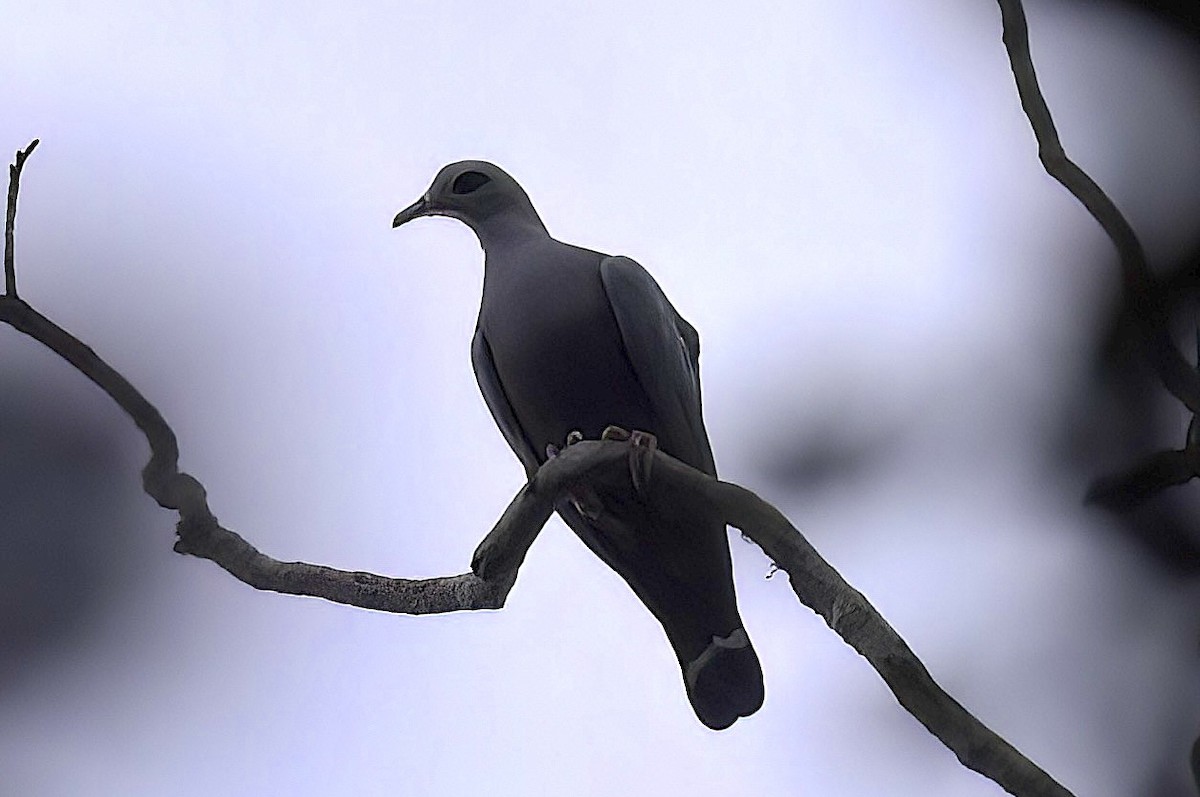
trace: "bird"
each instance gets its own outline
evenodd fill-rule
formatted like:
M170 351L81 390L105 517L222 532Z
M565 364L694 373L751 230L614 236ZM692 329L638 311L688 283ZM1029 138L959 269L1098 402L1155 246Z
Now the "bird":
M698 332L675 309L651 275L634 260L571 245L552 238L524 189L503 169L487 161L465 160L442 167L422 197L394 216L393 228L424 216L445 216L461 221L474 231L484 252L484 276L479 316L470 348L477 383L494 420L529 477L572 435L598 439L609 425L654 435L660 450L715 478L717 472L702 416ZM689 506L651 511L632 490L609 490L584 501L565 498L556 503L556 511L586 546L616 572L661 624L677 658L689 701L699 721L720 731L761 708L765 695L760 663L738 613L726 524Z

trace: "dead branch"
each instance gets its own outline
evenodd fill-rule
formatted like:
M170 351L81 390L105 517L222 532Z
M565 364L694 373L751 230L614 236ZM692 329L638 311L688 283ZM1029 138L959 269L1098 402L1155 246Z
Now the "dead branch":
M38 142L34 141L26 150L18 152L10 171L5 237L6 294L0 297L0 321L44 344L97 385L128 414L148 440L152 456L142 472L143 488L161 507L178 511L176 551L212 560L236 578L257 589L318 597L364 608L410 614L420 614L502 607L513 580L485 581L470 573L450 577L415 580L393 578L362 572L352 572L298 562L283 562L267 557L234 532L220 525L208 506L203 485L190 474L178 472L179 449L175 433L155 407L139 391L88 347L16 296L13 239L20 170Z
M718 481L657 450L630 451L637 441L583 441L572 445L544 464L520 490L474 554L472 573L424 580L400 579L297 562L283 562L267 557L234 532L221 526L207 505L205 490L196 478L178 471L178 444L174 432L154 406L92 350L10 292L0 298L0 320L47 346L95 383L129 415L148 440L153 454L142 472L144 490L162 506L179 512L175 551L211 560L236 578L257 589L318 597L339 603L397 613L420 614L502 607L530 545L571 486L586 482L600 489L615 481L633 492L631 462L641 462L640 499L665 506L690 505L718 516L758 544L789 577L797 597L820 616L879 672L902 706L953 751L962 763L1017 795L1071 797L1069 792L979 721L939 687L909 647L872 606L833 569L779 511L739 485ZM19 167L11 172L6 240L11 240Z

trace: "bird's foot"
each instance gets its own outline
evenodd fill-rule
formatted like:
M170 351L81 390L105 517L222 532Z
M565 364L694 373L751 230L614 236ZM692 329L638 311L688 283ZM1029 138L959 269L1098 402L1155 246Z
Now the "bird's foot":
M655 451L657 450L657 438L650 433L636 430L631 433L630 439L629 466L632 480L636 493L643 494L649 484Z
M635 430L629 431L614 425L609 425L602 434L602 440L626 441L630 442L629 461L630 474L636 493L642 494L649 483L654 457L654 453L657 449L657 437L649 432Z
M630 445L628 459L631 478L636 494L643 494L649 483L654 457L654 453L657 449L657 439L653 434L642 431L629 431L615 425L610 425L602 432L601 441L628 441ZM577 510L589 520L596 521L603 512L603 505L594 490L581 484L569 490L570 499ZM583 432L574 429L566 436L565 445L569 447L584 440ZM550 443L546 448L547 458L552 459L562 451Z
M574 507L587 519L594 522L599 519L603 511L603 506L597 494L591 488L584 485L576 485L568 489L569 499ZM574 445L584 440L584 434L578 430L573 430L566 435L565 448ZM552 444L546 444L547 459L554 459L562 450Z

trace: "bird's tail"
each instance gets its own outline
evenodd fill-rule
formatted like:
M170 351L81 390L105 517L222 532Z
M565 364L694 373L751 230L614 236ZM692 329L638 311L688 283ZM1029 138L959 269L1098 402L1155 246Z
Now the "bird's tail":
M738 718L751 715L761 707L764 699L763 678L758 658L744 629L739 627L727 636L714 636L700 655L688 662L680 661L689 700L699 720L712 730L723 730L733 724Z
M760 663L738 615L728 543L723 522L691 523L685 508L673 507L669 522L647 514L644 507L627 493L609 493L598 499L604 510L594 518L585 516L576 502L561 500L556 509L586 545L624 579L661 624L679 661L689 700L699 720L711 729L722 730L759 709L765 697Z

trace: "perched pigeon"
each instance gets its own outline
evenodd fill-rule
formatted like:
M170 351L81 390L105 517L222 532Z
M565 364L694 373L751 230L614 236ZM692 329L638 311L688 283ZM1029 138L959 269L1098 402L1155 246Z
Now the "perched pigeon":
M608 256L557 241L550 236L525 192L511 176L490 162L464 161L443 167L424 196L395 217L393 227L425 215L459 218L476 232L486 256L482 301L472 348L472 362L482 394L500 430L530 476L574 430L597 439L608 425L653 433L663 451L714 477L715 467L701 412L698 332L677 313L652 277L632 259ZM662 625L679 660L689 699L699 719L710 728L723 729L760 708L764 696L761 669L738 614L725 526L690 507L673 508L668 516L649 510L632 490L597 494L591 503L563 499L555 509L585 544L624 579Z

